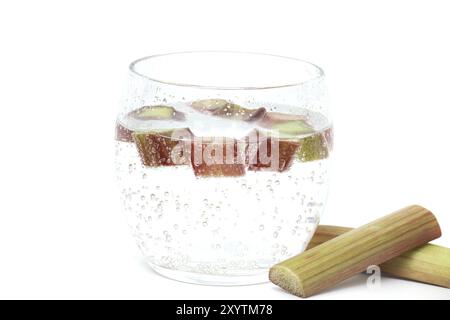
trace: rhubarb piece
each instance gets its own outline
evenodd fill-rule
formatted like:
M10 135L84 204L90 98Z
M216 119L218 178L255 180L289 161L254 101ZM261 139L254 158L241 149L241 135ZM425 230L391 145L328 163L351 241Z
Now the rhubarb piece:
M380 264L381 271L393 276L406 279L450 288L450 248L447 248L432 244L426 244L409 251L397 257ZM352 230L352 228L322 225L318 225L313 237L309 243L307 250L319 245Z
M271 130L275 130L279 133L280 137L289 137L310 134L314 132L314 130L312 126L308 124L305 117L301 115L287 114L275 112L267 112L259 123L260 126Z
M228 177L243 176L245 173L245 144L235 139L220 137L196 137L193 141L191 149L191 161L195 176L200 177Z
M240 120L250 122L256 121L262 118L266 112L266 108L251 109L247 109L235 104L230 104L224 107L219 108L212 112L212 115L233 120Z
M307 162L311 161L324 159L329 156L329 149L327 140L324 132L320 132L311 136L301 139L301 146L298 152L298 159L302 162Z
M314 129L304 121L302 120L296 120L292 121L288 121L276 123L272 124L271 130L276 130L279 132L280 136L297 136L307 134L314 132Z
M263 118L266 113L266 109L263 107L259 107L261 108L253 109L246 109L247 111L246 117L242 120L249 122L254 122L258 121Z
M314 129L304 120L300 116L275 113L275 117L268 113L261 124L271 130L265 135L258 144L258 148L263 148L258 150L256 159L249 165L249 170L270 170L282 172L287 170L291 165L296 154L298 159L302 162L306 162L328 158L330 149L328 141L332 142L332 131L329 129L323 132L314 133ZM278 145L278 162L278 166L274 165L273 158L271 162L263 161L265 155L272 157L272 148ZM261 130L257 137L261 138ZM295 118L298 120L289 120ZM267 120L268 117L272 120ZM304 137L306 135L310 136Z
M314 133L314 129L305 121L305 117L299 115L295 115L272 112L268 112L260 122L260 126L271 130L265 142L264 139L259 143L259 148L263 148L257 153L257 159L249 166L249 170L270 170L282 172L288 170L293 161L295 153L298 152L299 158L306 162L321 157L325 157L324 151L328 157L328 149L322 150L323 146L316 139L302 138L302 136ZM265 162L261 160L265 150L269 150L267 154L272 157L272 148L274 148L274 142L278 149L278 165L274 164L274 159L269 163Z
M205 99L203 100L199 100L192 102L191 106L198 111L204 113L212 114L215 111L219 109L224 108L229 105L232 104L226 100L222 99Z
M184 113L178 111L174 108L170 106L160 105L154 106L145 106L134 111L130 113L130 116L136 119L141 120L173 120L182 121L186 119Z
M232 120L238 120L250 122L259 120L263 118L266 113L266 108L249 109L245 108L233 103L226 100L220 99L206 99L204 100L199 100L192 103L191 106L198 111L207 114Z
M300 140L295 140L279 139L261 131L256 131L257 140L250 138L248 152L249 165L248 170L254 171L258 171L262 170L267 171L275 171L282 172L288 170L292 164L295 154L301 145ZM253 136L256 133L252 132Z
M306 122L307 118L305 116L301 115L283 113L275 112L267 112L264 116L261 121L261 125L264 127L272 127L273 124L289 121L301 121Z
M263 125L270 126L270 129L278 132L280 138L291 138L314 133L314 129L300 116L275 113L277 114L271 116L269 112L263 121ZM331 143L332 143L332 130L330 128L322 132L319 132L304 138L298 138L301 145L298 152L298 157L301 162L305 162L323 159L328 157ZM286 120L288 119L292 119L297 117L297 120ZM271 118L269 122L268 118Z
M130 130L125 127L117 121L116 123L115 132L115 138L117 141L128 142L133 142L133 138L132 135L133 131Z
M324 243L291 258L277 264L270 269L269 278L272 282L293 294L303 297L308 297L335 285L357 274L366 270L369 266L381 264L439 237L441 232L438 222L430 211L420 206L415 205L407 207L363 226L343 234L330 241Z
M190 146L192 135L189 129L185 128L183 129L161 130L155 130L144 132L133 132L133 138L136 145L143 165L149 167L181 165L190 164Z

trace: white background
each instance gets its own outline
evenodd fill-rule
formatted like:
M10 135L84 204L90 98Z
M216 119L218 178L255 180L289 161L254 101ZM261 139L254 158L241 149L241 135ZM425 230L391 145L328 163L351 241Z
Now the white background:
M209 287L184 284L159 277L145 266L129 232L121 212L114 180L113 151L114 122L129 61L149 54L200 49L255 51L291 56L311 61L323 67L327 75L336 132L333 177L328 207L322 223L357 226L404 206L415 203L428 207L440 220L444 235L434 243L450 247L449 154L450 62L450 9L445 1L318 1L169 1L19 1L0 2L0 104L1 108L0 209L0 298L200 298L287 299L294 298L270 284L241 287ZM450 290L401 280L383 278L380 289L368 290L365 285L366 277L362 275L313 298L388 298L450 298Z

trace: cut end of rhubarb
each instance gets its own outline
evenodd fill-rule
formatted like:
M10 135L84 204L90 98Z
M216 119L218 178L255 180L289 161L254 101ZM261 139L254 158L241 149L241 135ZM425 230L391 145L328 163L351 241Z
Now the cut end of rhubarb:
M260 123L261 127L277 131L281 137L289 137L310 134L314 132L314 128L308 124L305 117L299 115L287 114L272 112L267 112L264 116Z
M219 109L224 108L228 105L231 105L232 103L226 100L222 99L204 99L202 100L198 100L191 103L191 106L195 109L200 112L207 113L211 113Z
M276 285L289 292L290 293L300 297L306 297L301 281L289 268L279 265L275 265L270 269L269 274L269 280Z
M170 106L160 105L154 106L145 106L134 111L130 113L130 116L136 119L141 120L173 120L182 121L186 119L184 113L178 111L174 108Z
M297 136L302 135L309 134L314 132L314 129L309 125L305 122L301 120L298 120L294 121L289 121L277 123L272 125L272 130L277 130L280 134L282 136Z

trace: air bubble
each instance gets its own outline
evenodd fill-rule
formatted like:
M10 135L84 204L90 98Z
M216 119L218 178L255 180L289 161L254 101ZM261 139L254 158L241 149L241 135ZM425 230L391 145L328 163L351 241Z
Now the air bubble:
M277 238L278 237L278 233L276 230L273 234L273 238Z

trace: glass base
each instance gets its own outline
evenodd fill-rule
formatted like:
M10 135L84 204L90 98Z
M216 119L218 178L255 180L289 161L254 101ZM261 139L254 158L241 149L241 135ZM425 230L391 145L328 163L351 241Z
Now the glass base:
M188 283L204 285L223 286L233 286L257 284L269 282L268 275L268 270L259 270L243 275L214 275L182 271L160 267L148 262L149 265L154 271L163 276L170 279Z

